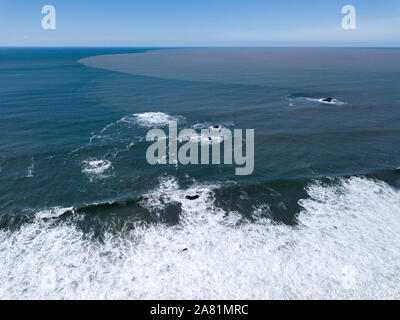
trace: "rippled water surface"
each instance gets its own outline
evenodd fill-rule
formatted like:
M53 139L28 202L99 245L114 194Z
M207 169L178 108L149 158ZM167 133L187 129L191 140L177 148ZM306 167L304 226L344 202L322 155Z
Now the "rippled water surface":
M13 49L1 48L0 56L0 298L120 298L124 299L169 298L197 299L218 298L248 299L283 298L399 298L400 246L400 49L101 49ZM171 120L177 121L179 129L199 129L217 125L230 129L255 129L255 170L251 176L235 176L235 166L217 165L149 165L146 161L147 133L152 127L167 130ZM336 100L331 105L320 101L331 96ZM186 199L197 194L196 200Z

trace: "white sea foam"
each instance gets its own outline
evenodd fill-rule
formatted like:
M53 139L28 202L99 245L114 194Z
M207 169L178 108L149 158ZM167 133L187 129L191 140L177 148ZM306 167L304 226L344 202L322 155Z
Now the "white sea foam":
M114 122L107 124L104 128L97 132L93 132L88 143L92 143L96 141L111 141L115 140L119 141L129 139L132 144L132 131L128 129L135 127L155 128L168 126L171 121L182 122L184 121L184 117L180 116L173 116L160 112L147 112L143 113L131 114L125 116ZM134 137L139 139L142 137Z
M203 144L216 144L221 143L224 141L224 137L221 135L222 136L214 135L203 134L199 134L194 136L189 137L181 138L178 139L178 142L182 143L190 140L193 142L195 142Z
M106 160L87 160L82 162L82 172L88 175L90 179L99 178L103 178L108 177L108 173L111 169L112 171L112 164L110 161Z
M325 104L332 105L342 105L345 103L341 101L333 98L331 102L324 101L325 98L317 98L319 99L311 98L305 98L305 100L313 102Z
M33 159L32 160L31 164L27 169L26 177L28 178L30 178L34 177L34 171L35 163Z
M317 98L299 97L289 97L287 98L291 103L290 102L289 106L295 106L295 102L309 102L322 104L333 105L343 105L346 103L337 99L332 99L332 101L331 102L323 101L325 98Z
M179 120L182 120L182 117L177 116L173 116L160 112L147 112L143 113L134 114L123 118L120 121L131 123L132 121L140 126L148 128L168 126L171 121L179 122Z
M182 139L178 139L178 142L182 142L191 140L202 144L218 144L223 142L224 138L222 134L218 136L218 134L222 132L223 129L227 129L224 126L220 125L214 125L208 122L203 122L205 123L197 123L192 126L194 130L209 129L211 134L202 134L200 131L198 135L191 137L187 137Z
M216 207L213 190L219 186L195 185L184 191L176 179L163 178L158 188L148 194L142 205L162 213L167 203L180 203L182 207L181 222L175 227L158 224L147 227L136 227L129 235L107 234L102 243L87 238L73 222L57 222L38 219L24 225L17 231L0 231L0 299L46 298L85 299L181 298L186 299L256 299L333 298L358 299L369 298L400 299L400 283L398 275L400 271L400 192L381 182L358 177L343 180L335 185L311 184L307 190L310 198L301 201L302 209L298 217L298 226L294 227L274 223L259 213L270 210L267 204L254 208L254 216L258 218L257 222L245 222L240 214L231 211L226 218L226 212ZM187 200L185 195L200 195L195 201Z
M98 144L96 143L111 145L113 149L100 157L107 158L115 158L122 153L129 151L135 146L136 142L141 142L145 140L145 135L137 135L134 130L136 128L159 128L168 126L171 121L184 122L184 117L180 116L173 116L160 112L144 112L146 113L130 114L125 116L116 121L108 124L102 129L96 132L92 132L89 142L89 144ZM90 167L88 171L93 171ZM78 151L80 149L77 149L72 152Z

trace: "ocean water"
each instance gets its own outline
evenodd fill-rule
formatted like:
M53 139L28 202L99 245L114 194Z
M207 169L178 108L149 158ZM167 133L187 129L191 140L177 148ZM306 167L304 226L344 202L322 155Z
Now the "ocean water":
M214 48L192 49L77 48L0 48L0 299L43 298L60 299L339 299L400 299L400 49L308 49L296 48L246 49ZM235 176L235 166L217 165L149 165L146 161L146 133L152 128L166 129L171 120L178 121L178 129L190 128L197 129L218 125L231 129L255 129L255 170L251 176ZM334 105L322 104L319 99L330 96L336 99ZM198 200L187 200L186 195L199 195Z

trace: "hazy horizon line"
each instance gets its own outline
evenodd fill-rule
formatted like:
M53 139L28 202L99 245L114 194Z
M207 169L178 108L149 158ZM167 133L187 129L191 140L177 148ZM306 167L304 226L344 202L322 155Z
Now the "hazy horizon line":
M377 45L372 44L358 45L314 45L287 45L281 44L283 45L51 45L53 46L45 45L0 45L0 48L400 48L400 44Z

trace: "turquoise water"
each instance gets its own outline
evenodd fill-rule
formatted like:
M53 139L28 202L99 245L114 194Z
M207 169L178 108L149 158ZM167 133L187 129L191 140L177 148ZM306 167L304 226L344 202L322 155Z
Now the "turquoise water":
M400 49L171 49L85 48L33 49L0 48L0 267L0 298L30 297L77 298L374 298L400 298L396 274L400 269L398 258L400 222L400 87ZM168 165L150 166L146 161L146 132L153 127L165 128L170 119L177 120L179 129L190 128L198 129L218 125L231 129L255 129L255 170L251 176L235 176L234 166ZM330 96L339 102L333 105L321 104L318 99ZM355 280L350 288L343 284L349 269ZM199 194L199 199L190 202L185 196ZM43 276L49 281L50 285L43 285Z

